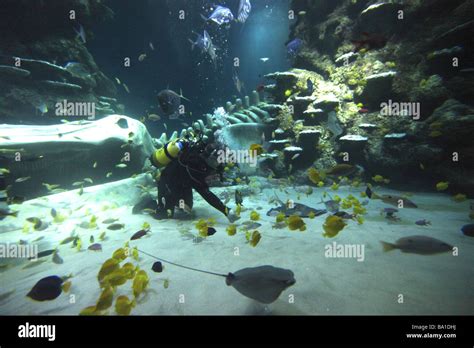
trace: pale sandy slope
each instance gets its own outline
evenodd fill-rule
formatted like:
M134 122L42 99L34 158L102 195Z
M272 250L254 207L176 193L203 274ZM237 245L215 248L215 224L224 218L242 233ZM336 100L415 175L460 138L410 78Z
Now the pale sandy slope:
M424 314L474 314L474 240L461 234L458 229L468 222L469 202L455 203L447 196L440 194L416 194L410 198L419 205L419 209L404 209L398 214L402 223L390 223L380 216L380 209L385 206L379 201L371 201L367 207L369 212L362 226L353 221L335 238L329 239L322 237L322 226L325 216L305 220L308 227L305 232L271 228L275 218L264 215L271 206L267 201L274 191L267 189L260 194L245 198L246 209L240 222L248 220L250 210L259 208L262 239L255 249L247 244L243 231L232 237L226 234L227 220L195 194L195 217L189 220L168 220L156 221L145 215L131 215L131 206L140 190L134 186L147 181L142 177L110 184L88 188L83 196L70 192L22 204L19 218L8 218L2 221L0 242L16 242L21 239L30 241L42 235L41 250L54 247L74 230L82 236L85 250L78 252L67 245L60 247L60 254L65 262L60 265L52 263L50 259L34 268L22 269L26 262L8 268L0 274L0 295L13 291L9 296L1 296L0 313L12 315L43 314L76 315L85 307L95 304L100 292L97 281L97 272L104 261L147 221L151 224L151 235L130 243L160 257L190 266L223 273L236 271L242 268L267 264L290 269L294 272L297 283L286 290L274 304L264 306L244 297L225 284L224 278L198 273L166 264L162 274L153 273L150 268L154 261L142 254L138 264L149 273L150 281L149 290L131 314L172 315L215 314L330 314L399 314L403 315ZM438 238L459 248L459 256L444 254L429 256L405 254L397 250L384 254L379 240L393 242L404 236L421 234ZM73 273L71 292L48 302L35 302L24 296L38 280L49 275L67 275ZM54 224L44 232L5 231L22 228L25 217L36 216L50 220L50 206L65 212L70 207L74 214L61 224ZM334 241L338 243L361 244L365 245L365 260L325 258L324 246ZM215 217L217 233L201 243L183 237L180 231L189 231L196 234L194 223L197 218ZM97 238L102 231L107 231L107 239L102 242L103 252L86 251L91 234ZM99 228L95 230L86 230L76 227L79 222L89 220L86 209L98 216ZM119 218L127 226L123 230L109 231L100 222L109 217ZM323 189L315 189L311 196L300 194L300 202L317 208ZM337 193L343 198L350 192L357 196L362 189L341 188ZM131 295L131 281L117 289L117 294ZM297 193L291 188L288 195L277 190L279 197L284 200L297 197ZM431 221L433 226L423 227L415 225L415 221L423 218ZM169 279L169 288L163 288L164 279ZM404 298L403 304L397 302L400 293ZM87 204L79 210L73 210L83 204ZM70 294L74 295L75 304L71 301ZM30 204L40 202L43 207ZM224 189L212 189L217 193ZM237 247L240 255L234 255Z

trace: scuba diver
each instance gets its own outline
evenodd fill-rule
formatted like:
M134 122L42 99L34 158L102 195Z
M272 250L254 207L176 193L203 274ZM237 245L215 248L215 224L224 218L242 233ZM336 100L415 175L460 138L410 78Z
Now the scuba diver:
M206 202L225 215L231 223L240 218L229 208L213 193L209 189L206 179L214 175L218 174L221 180L223 166L219 165L214 155L217 151L216 147L210 144L206 144L203 140L202 135L196 138L177 139L166 144L161 148L155 151L150 158L152 164L161 170L161 175L157 181L158 195L156 202L158 206L153 215L157 219L173 217L175 206L189 212L193 205L193 189L197 191L206 201ZM141 210L146 206L136 207Z

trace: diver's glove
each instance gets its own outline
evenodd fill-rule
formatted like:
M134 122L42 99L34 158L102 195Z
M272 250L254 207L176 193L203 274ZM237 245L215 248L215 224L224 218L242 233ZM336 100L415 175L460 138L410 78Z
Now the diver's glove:
M240 216L239 216L231 209L230 209L227 214L227 217L230 223L232 223L238 220L239 218L240 220Z

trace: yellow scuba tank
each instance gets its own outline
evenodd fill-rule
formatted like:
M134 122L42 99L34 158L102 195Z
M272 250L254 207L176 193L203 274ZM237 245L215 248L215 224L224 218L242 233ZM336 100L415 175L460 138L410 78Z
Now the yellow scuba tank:
M183 145L182 140L178 139L164 145L163 147L155 151L152 157L152 164L159 168L162 168L169 164L171 160L176 159L179 153L183 149Z

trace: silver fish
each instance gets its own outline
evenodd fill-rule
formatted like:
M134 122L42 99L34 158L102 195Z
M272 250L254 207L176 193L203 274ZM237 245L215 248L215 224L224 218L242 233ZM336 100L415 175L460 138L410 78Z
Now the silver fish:
M431 237L425 236L415 235L417 236L410 236L401 238L396 241L396 243L390 243L381 241L383 248L385 252L390 251L395 249L399 249L405 253L412 253L424 255L429 255L452 251L453 246L446 243L440 240Z

